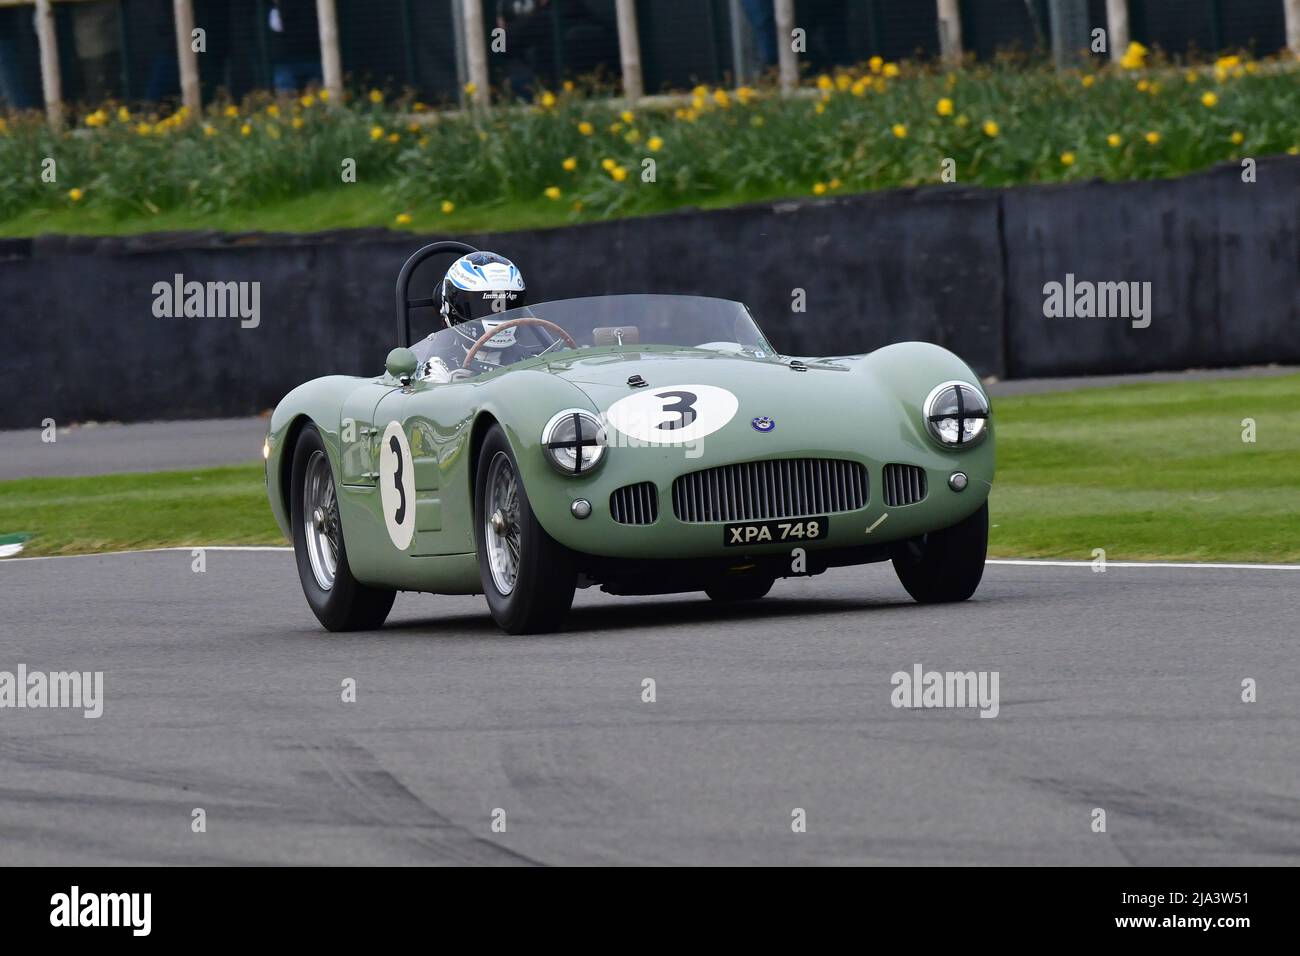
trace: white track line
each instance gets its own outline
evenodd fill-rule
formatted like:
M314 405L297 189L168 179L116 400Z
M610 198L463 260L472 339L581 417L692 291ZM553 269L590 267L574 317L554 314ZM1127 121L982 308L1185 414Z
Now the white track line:
M1250 570L1300 571L1300 565L1292 564L1276 564L1165 562L1128 562L1107 560L1103 566L1107 569L1115 567L1169 569L1217 569ZM1088 560L1073 561L1028 559L1017 560L1007 559L988 559L985 564L1020 566L1082 567L1094 567L1094 561Z
M186 546L155 548L71 555L57 555L18 557L0 560L0 564L27 561L42 561L72 558L82 558L176 552L191 552L195 550L227 552L292 552L294 548L286 546L225 546L193 545Z
M286 546L214 546L194 545L183 547L172 547L106 552L94 554L17 557L0 560L0 564L24 561L43 561L70 558L104 557L108 556L176 552L190 552L194 550L225 552L292 552L294 548ZM1128 562L1107 560L1105 568L1196 569L1257 570L1280 571L1300 571L1300 564L1275 564L1167 562ZM985 564L1013 566L1090 568L1094 566L1093 560L988 559Z

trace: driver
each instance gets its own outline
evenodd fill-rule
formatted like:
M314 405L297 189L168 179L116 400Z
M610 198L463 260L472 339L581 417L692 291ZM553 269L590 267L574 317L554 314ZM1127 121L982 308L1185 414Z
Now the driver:
M453 372L462 368L467 354L479 338L504 322L490 317L525 304L525 283L519 270L509 259L491 252L479 251L462 256L448 270L434 296L434 304L438 307L446 329L427 337L430 350L422 368L423 375L444 381L451 380ZM477 371L488 371L526 358L535 353L516 342L517 327L511 327L488 339L476 354L471 366Z

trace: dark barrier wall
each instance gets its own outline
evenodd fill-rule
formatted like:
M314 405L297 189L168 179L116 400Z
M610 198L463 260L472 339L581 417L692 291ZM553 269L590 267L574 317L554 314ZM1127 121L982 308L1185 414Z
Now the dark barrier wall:
M778 350L797 355L850 354L909 339L937 342L962 355L981 375L1013 376L1103 373L1300 360L1300 159L1260 161L1256 183L1244 183L1236 166L1168 182L1121 184L1088 183L1003 190L939 187L668 215L559 229L463 237L512 257L523 269L535 300L615 292L703 293L746 301ZM295 384L330 372L377 374L396 336L392 286L403 259L427 238L374 230L299 236L194 234L109 238L50 237L0 241L0 427L33 427L47 417L63 422L242 415L272 407ZM1151 282L1150 327L1136 329L1128 318L1045 317L1043 285L1069 275L1088 282ZM260 323L243 329L239 317L155 317L153 287L179 273L189 282L260 282ZM416 277L415 294L428 294L449 260L428 262ZM433 316L416 313L416 329L431 330Z

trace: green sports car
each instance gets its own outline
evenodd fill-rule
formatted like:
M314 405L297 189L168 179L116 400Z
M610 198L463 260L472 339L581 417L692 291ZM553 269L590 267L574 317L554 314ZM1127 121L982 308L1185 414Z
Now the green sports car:
M414 267L433 254L472 247L441 241L418 251L402 269L397 292L401 345L389 352L384 373L372 377L326 376L293 389L273 412L264 449L268 497L275 517L293 545L304 593L320 622L330 630L373 629L384 623L398 590L485 595L493 619L511 634L559 628L578 588L596 585L615 595L702 591L720 602L762 598L778 577L817 574L830 567L891 560L906 590L920 602L961 601L977 590L985 560L994 446L989 401L975 374L959 357L934 344L907 341L854 357L798 358L776 354L743 304L715 298L668 295L608 295L532 304L500 312L456 369L431 360L448 328L412 345L410 310L432 302L407 295ZM482 348L509 332L514 360L484 365Z

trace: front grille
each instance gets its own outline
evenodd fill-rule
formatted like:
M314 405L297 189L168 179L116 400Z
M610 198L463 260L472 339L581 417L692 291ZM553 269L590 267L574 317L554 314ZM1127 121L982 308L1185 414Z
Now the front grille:
M674 515L683 522L731 522L824 515L861 509L868 501L868 473L864 466L856 462L828 459L785 459L753 462L722 466L680 476L674 481L672 492Z
M614 521L623 524L639 525L652 524L657 520L658 504L658 492L656 486L649 481L617 488L610 496L610 511Z
M894 507L914 504L924 500L927 494L927 482L925 469L910 465L892 463L885 465L883 472L884 499L887 506Z

